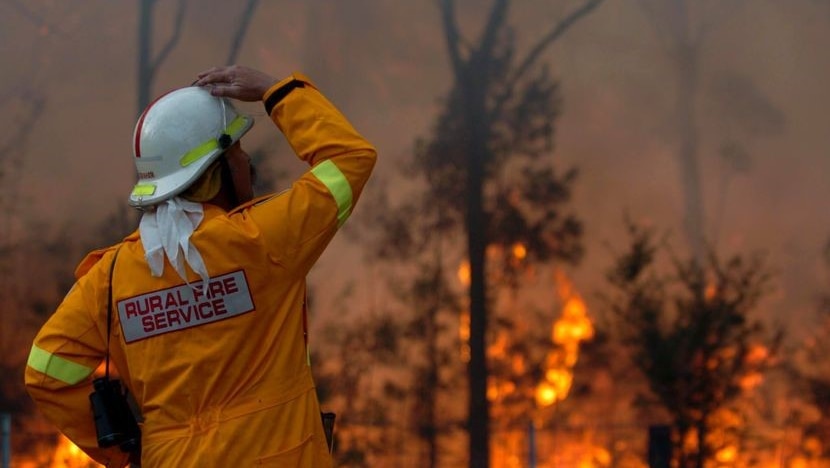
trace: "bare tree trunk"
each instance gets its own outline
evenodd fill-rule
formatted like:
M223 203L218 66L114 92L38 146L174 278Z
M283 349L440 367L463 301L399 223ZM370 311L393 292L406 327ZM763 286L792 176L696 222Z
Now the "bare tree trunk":
M483 84L479 78L482 74L477 72L481 67L473 65L469 70L470 75L469 86L465 91L467 99L465 105L469 121L468 148L469 160L467 178L468 191L467 196L466 226L470 271L470 352L469 375L469 426L470 468L485 468L489 466L489 403L486 397L488 371L486 357L487 308L485 289L485 253L487 242L487 222L483 207L483 191L484 165L486 154L487 128L482 116L486 115L484 107Z
M672 12L674 28L674 52L676 56L677 89L676 90L677 134L680 140L678 154L681 182L684 198L684 213L683 226L691 251L696 259L701 260L704 254L705 245L704 232L704 209L699 162L699 133L697 119L696 103L699 87L698 47L691 35L689 21L688 8L685 0L674 0Z
M439 250L436 260L436 266L432 283L439 293L434 296L435 300L429 307L425 333L425 338L427 346L427 388L438 388L438 344L437 316L440 310L442 297L443 270L441 266L442 257ZM427 447L427 468L437 468L438 445L437 440L437 423L436 392L430 390L425 396L426 416L428 424L425 436Z
M157 0L141 0L139 6L138 45L137 84L137 114L140 115L150 102L155 76L160 66L177 44L181 34L185 10L185 0L180 0L178 5L172 34L154 59L153 55L153 12Z
M488 158L487 143L489 136L489 124L486 105L488 72L497 32L505 18L509 1L497 0L492 8L478 48L465 60L461 54L461 41L455 16L454 1L444 0L441 4L445 35L455 78L455 89L460 95L464 118L465 143L467 158L465 230L466 229L470 275L469 305L470 309L470 361L468 365L468 410L469 464L470 468L487 468L489 464L489 403L486 397L488 371L486 357L487 306L486 302L485 263L485 253L487 242L487 225L483 203L484 170Z

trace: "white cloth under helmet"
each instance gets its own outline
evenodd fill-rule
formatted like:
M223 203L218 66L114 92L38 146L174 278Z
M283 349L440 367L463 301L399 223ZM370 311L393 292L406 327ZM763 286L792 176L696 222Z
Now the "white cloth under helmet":
M191 235L201 222L204 216L203 208L200 203L191 202L180 197L174 197L161 203L152 211L145 212L140 221L139 229L141 241L145 251L145 257L153 277L161 277L164 271L165 263L165 256L178 274L189 285L185 264L200 276L203 281L203 286L207 284L209 277L204 261L199 251L190 241Z

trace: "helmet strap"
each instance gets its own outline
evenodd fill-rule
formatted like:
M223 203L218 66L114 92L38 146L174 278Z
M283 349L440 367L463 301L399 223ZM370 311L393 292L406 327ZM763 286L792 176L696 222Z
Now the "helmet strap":
M226 193L229 202L233 209L239 205L239 199L237 193L230 166L225 154L220 155L221 174L223 189Z

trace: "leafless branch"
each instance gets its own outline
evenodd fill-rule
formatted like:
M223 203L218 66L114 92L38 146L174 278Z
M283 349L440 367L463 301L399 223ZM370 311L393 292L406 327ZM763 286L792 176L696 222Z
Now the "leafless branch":
M174 23L174 27L172 35L165 44L150 67L151 73L150 71L151 76L155 74L158 68L164 61L176 45L178 42L181 35L182 26L186 7L186 0L180 0L178 6Z
M484 56L490 56L497 38L497 33L504 22L506 17L507 8L509 5L509 0L495 0L480 42L479 52Z
M61 29L46 21L42 16L37 14L19 0L5 0L5 2L18 12L18 14L33 24L36 28L46 28L50 31L54 31L60 33L64 32Z
M572 12L557 24L530 50L513 75L511 81L514 82L521 78L524 73L538 60L538 58L544 51L548 47L568 31L575 23L588 14L601 4L605 0L588 0L581 6Z
M232 41L227 60L224 62L228 65L231 65L235 63L251 21L253 14L257 8L258 0L248 0L239 22Z
M587 0L583 5L576 9L559 22L544 36L533 46L512 75L507 81L507 85L504 92L495 102L492 115L498 115L501 111L506 102L512 94L516 84L523 76L537 61L539 57L544 51L548 47L561 37L578 21L598 7L605 0Z
M455 11L455 2L452 0L441 0L440 4L444 29L445 37L453 71L456 78L460 79L463 73L464 66L460 51L460 45L461 41Z

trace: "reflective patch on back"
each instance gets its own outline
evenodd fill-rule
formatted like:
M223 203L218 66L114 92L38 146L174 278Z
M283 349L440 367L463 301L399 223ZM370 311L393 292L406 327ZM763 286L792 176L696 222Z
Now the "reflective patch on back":
M252 296L243 270L211 278L204 289L202 281L192 283L192 287L185 284L132 297L117 302L117 308L125 341L128 343L163 334L194 327L222 320L250 312L254 310Z

